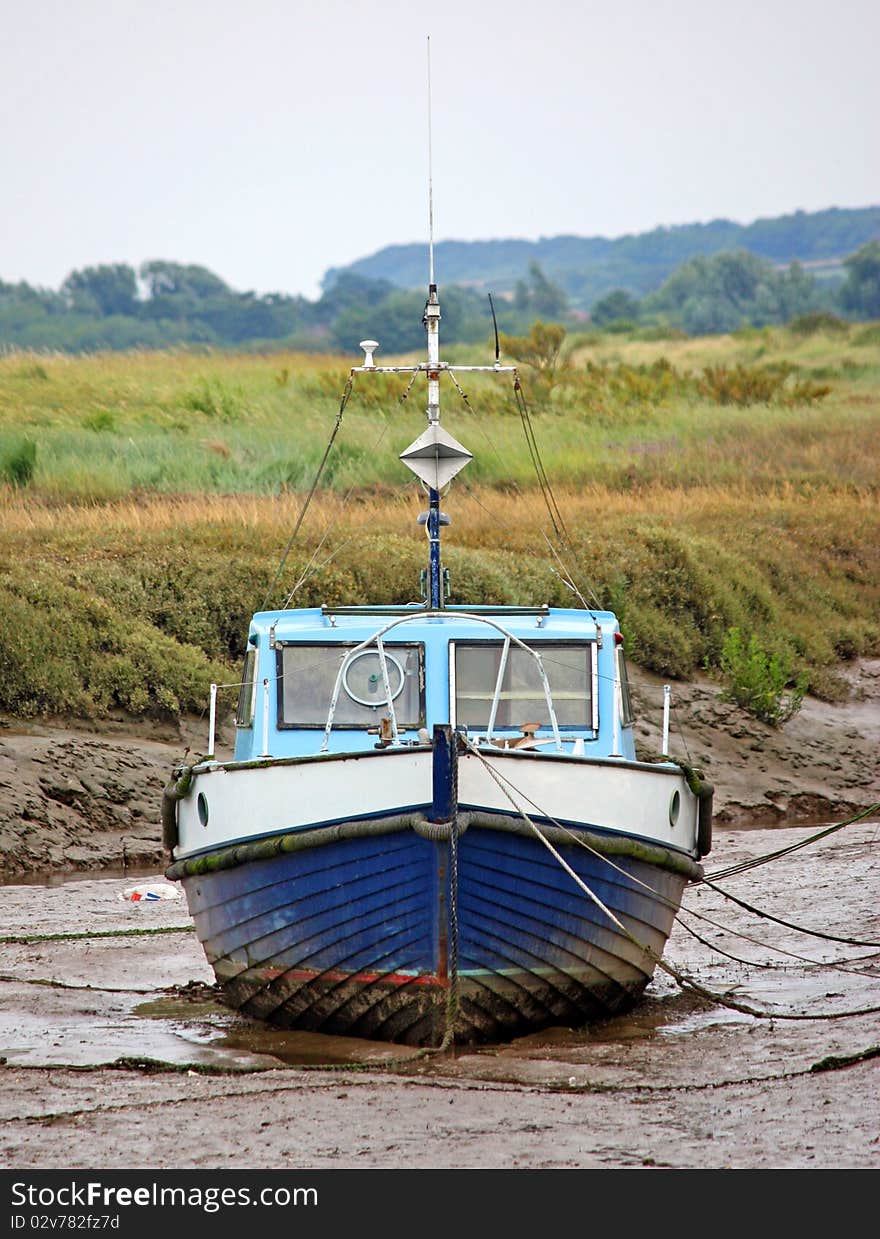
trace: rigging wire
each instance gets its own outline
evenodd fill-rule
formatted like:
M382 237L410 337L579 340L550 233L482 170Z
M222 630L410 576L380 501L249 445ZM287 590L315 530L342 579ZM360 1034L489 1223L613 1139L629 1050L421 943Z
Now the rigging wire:
M331 519L300 576L287 596L282 609L287 609L299 589L335 558L337 554L360 535L354 534L343 542L331 555L312 568L322 547L333 530L340 514L344 511L358 485L353 482L344 496L335 519ZM269 594L273 592L315 491L340 424L352 385L353 379L349 378L335 425L311 490L286 549ZM417 377L415 372L398 399L398 407L407 400ZM388 423L385 422L371 449L375 455L388 430Z
M564 522L543 465L525 399L523 394L523 404L531 434L526 433L526 439L533 465L561 548L573 555L570 543L560 537L553 511L554 507L565 533ZM570 570L559 552L552 544L543 529L542 536L562 571L557 571L551 567L551 571L578 600L589 614L595 609L603 609L594 590L588 585L587 591L593 600L594 608L587 603ZM499 451L485 430L466 393L461 386L451 366L447 371L464 405L474 418L479 430L499 464L504 465ZM520 498L524 498L522 490L514 479L511 484L514 491ZM505 523L481 504L479 506L501 524ZM548 502L545 484L549 490L550 498ZM520 381L517 373L515 388ZM516 403L519 409L519 398ZM523 415L520 409L521 422Z
M558 540L564 547L569 545L567 529L544 467L521 382L517 372L514 379L514 393L527 445L554 531Z
M479 760L514 808L578 886L601 910L628 941L632 942L653 964L669 975L684 989L688 989L709 1001L758 1018L812 1021L855 1017L880 1012L880 1007L871 1007L842 1012L786 1013L765 1011L709 990L674 966L668 963L650 947L638 940L567 863L550 841L511 795L504 785L505 781L494 769L475 745L464 735L463 743Z
M350 375L345 386L334 426L311 487L289 539L272 583L268 589L260 610L264 610L269 603L284 569L290 552L318 486L336 437L341 426L345 409L353 386L353 375Z
M498 778L556 828L566 833L572 842L583 848L630 881L646 890L662 904L674 911L676 918L685 928L689 928L680 918L678 904L647 883L630 873L607 856L591 846L576 832L548 814L520 788L506 776L498 774ZM838 968L839 964L860 961L822 961L803 956L760 940L755 939L739 930L733 929L690 907L682 908L686 914L713 926L732 936L794 958L804 963L821 967ZM839 938L781 921L785 927L793 929L809 937L813 936L852 945L871 947L880 946L880 943L865 942L844 938ZM720 888L712 886L717 893L739 903L754 915L763 919L778 920L759 909L734 899ZM756 967L780 967L772 964L755 964ZM707 942L710 949L720 949Z
M548 548L560 566L561 572L551 568L552 572L561 580L563 584L580 602L584 610L592 615L594 608L588 605L565 563L557 550L552 544L546 533L541 531ZM595 592L588 584L587 588L597 610L603 610L602 605Z

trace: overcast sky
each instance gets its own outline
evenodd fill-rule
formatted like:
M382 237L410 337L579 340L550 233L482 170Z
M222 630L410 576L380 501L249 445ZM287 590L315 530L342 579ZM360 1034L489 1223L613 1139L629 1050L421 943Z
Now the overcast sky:
M316 295L323 271L397 242L423 241L427 234L426 35L431 35L435 228L437 240L570 234L615 236L663 225L726 217L742 222L801 209L880 204L879 77L880 0L582 0L442 0L436 5L398 0L0 0L0 278L56 287L73 268L103 262L139 263L154 258L205 264L236 288Z

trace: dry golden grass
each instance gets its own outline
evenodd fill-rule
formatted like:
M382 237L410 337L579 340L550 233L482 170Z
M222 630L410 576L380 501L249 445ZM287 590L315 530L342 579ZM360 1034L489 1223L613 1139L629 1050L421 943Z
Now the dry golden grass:
M685 676L702 666L717 667L725 635L737 625L809 672L814 691L835 694L834 666L840 659L880 651L880 346L852 328L845 336L799 338L778 330L710 340L637 341L613 337L577 350L555 387L535 385L534 427L568 534L563 559L587 599L620 613L632 657L663 674ZM15 713L175 712L201 705L206 686L240 656L250 614L265 598L333 425L349 360L285 355L266 357L182 353L0 358L0 453L25 435L38 444L36 473L26 485L0 484L0 625L0 708ZM270 603L277 606L304 574L294 605L408 601L414 598L427 547L415 519L426 498L397 462L397 454L425 425L420 401L397 404L404 383L388 379L352 403L327 473ZM453 521L444 537L455 602L572 604L547 543L552 527L508 394L489 382L472 384L473 413L449 394L443 423L475 452L475 460L442 500ZM819 380L833 390L819 402L776 401L744 407L714 404L687 375L718 365L795 367L792 381Z

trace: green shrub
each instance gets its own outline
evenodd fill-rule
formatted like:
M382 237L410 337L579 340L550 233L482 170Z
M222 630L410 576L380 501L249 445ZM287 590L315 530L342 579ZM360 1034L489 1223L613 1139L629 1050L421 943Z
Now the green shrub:
M740 364L730 367L723 364L706 366L698 384L701 394L722 405L734 404L744 406L760 403L768 403L778 392L786 377L759 367L748 367Z
M802 673L790 688L792 677L788 659L782 654L769 652L763 648L756 634L752 633L747 642L739 627L732 627L726 636L721 653L720 666L727 683L722 697L739 705L759 720L778 728L799 710L808 684L808 676Z
M16 373L17 377L27 380L46 381L49 379L49 374L45 366L40 363L36 362L21 367Z
M853 338L852 343L858 347L871 346L880 344L880 323L874 322L860 329Z
M181 402L184 408L194 412L199 412L210 418L226 422L235 422L241 420L246 410L244 397L242 391L225 388L221 382L202 379L196 387L184 393Z
M98 433L106 431L113 431L117 428L114 413L109 409L104 408L94 410L83 419L83 426L88 429Z
M17 488L26 486L32 481L36 467L37 446L36 442L30 439L24 439L15 447L8 452L0 462L0 476Z
M842 319L832 313L825 311L814 311L794 317L788 324L789 330L798 335L808 336L823 332L834 334L845 334L848 330L848 324Z

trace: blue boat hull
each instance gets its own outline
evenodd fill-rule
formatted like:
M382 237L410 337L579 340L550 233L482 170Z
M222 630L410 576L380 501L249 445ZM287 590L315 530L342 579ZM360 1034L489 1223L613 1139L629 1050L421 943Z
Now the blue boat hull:
M457 841L457 883L449 882L449 842L435 842L407 829L341 839L224 867L202 864L201 872L179 873L202 945L230 1006L280 1026L418 1045L439 1045L452 1018L455 1042L474 1043L504 1040L553 1025L578 1026L622 1011L641 995L668 937L687 877L685 873L632 856L604 858L576 845L557 846L568 864L627 931L623 933L536 838L483 826L471 826Z

